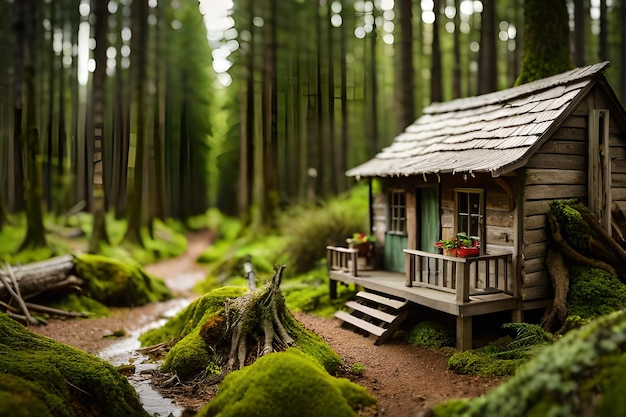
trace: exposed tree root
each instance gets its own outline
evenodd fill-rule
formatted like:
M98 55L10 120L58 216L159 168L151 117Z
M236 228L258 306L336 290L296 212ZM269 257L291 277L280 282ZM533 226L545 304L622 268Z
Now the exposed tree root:
M563 256L559 251L549 250L546 259L546 264L551 279L554 291L554 304L547 309L543 319L543 328L548 331L554 331L563 325L567 316L567 296L569 288L569 276L568 267Z
M286 266L275 266L272 278L269 283L246 295L229 301L226 306L225 312L227 324L227 332L231 332L231 343L227 366L227 372L244 367L248 358L251 354L249 344L254 342L263 348L251 356L262 356L277 351L282 351L294 344L294 340L286 331L283 321L286 314L290 314L287 309L280 288L282 273Z

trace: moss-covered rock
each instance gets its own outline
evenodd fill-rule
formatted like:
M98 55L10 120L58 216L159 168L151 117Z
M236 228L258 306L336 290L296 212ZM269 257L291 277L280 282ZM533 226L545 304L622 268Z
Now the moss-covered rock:
M626 371L626 311L622 310L596 319L579 329L571 331L551 345L547 346L534 358L518 369L514 376L485 395L471 400L456 402L450 405L443 404L435 406L432 414L439 417L450 416L518 417L525 416L577 416L581 415L608 416L622 415L619 410L626 410L626 396L622 395L626 388L626 380L623 376Z
M0 417L81 416L105 417L126 416L148 416L140 404L135 391L124 377L113 366L98 358L45 337L34 334L0 312Z
M583 319L586 319L610 313L626 306L626 285L620 281L617 277L604 270L600 269L583 266L570 266L570 283L567 301L568 314L578 316Z
M109 306L135 306L169 299L172 295L163 280L147 274L139 264L126 263L106 257L98 255L83 254L76 257L74 262L77 275L86 281L85 288L86 295Z
M375 399L362 387L342 378L333 378L317 364L295 349L290 349L284 352L273 353L257 360L254 364L229 374L220 385L218 395L197 413L199 417L222 416L264 416L283 417L297 415L301 417L315 416L336 417L356 416L356 410L376 403Z

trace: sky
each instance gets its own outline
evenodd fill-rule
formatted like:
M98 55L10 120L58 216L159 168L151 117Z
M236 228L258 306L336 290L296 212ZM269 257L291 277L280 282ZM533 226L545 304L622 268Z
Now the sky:
M221 85L226 86L230 85L232 79L226 71L232 66L232 62L228 59L229 55L238 48L238 44L236 40L236 32L234 32L234 21L229 15L229 11L233 6L233 0L200 0L200 11L204 16L204 21L207 28L208 39L209 43L213 49L213 68L217 75L218 81Z

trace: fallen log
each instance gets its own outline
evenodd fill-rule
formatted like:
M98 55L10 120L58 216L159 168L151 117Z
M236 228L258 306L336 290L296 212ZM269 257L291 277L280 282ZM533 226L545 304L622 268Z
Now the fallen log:
M73 255L65 255L47 260L29 264L11 267L21 295L26 298L31 294L41 292L54 287L59 283L67 279L74 269ZM0 270L0 275L5 279L0 279L0 299L8 299L11 295L4 281L8 281L12 279L8 268Z

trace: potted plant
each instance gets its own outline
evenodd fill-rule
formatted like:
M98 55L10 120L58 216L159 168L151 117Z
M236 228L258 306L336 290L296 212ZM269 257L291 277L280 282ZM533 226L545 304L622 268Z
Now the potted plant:
M349 247L358 250L358 256L363 257L369 257L374 247L374 243L376 242L376 237L372 235L368 235L364 233L360 232L361 233L354 233L352 237L345 239Z
M443 249L445 255L466 257L471 256L478 256L480 253L480 242L477 238L469 236L464 232L459 232L457 235L450 239L443 239L435 243L435 247Z

